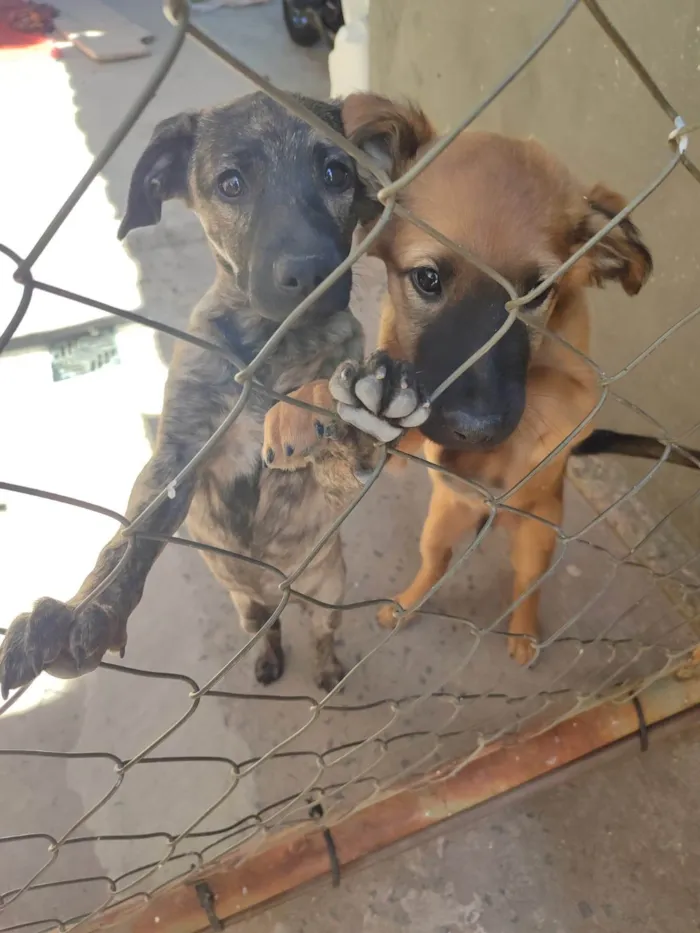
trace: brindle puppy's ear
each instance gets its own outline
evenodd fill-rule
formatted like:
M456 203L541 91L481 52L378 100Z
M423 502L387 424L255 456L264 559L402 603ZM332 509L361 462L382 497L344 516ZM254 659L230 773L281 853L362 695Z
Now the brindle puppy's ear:
M357 93L349 96L343 101L342 116L345 135L355 144L375 160L380 168L393 180L399 177L415 157L420 147L435 138L436 133L422 110L410 104L401 105L379 95L366 93ZM366 197L364 207L361 211L360 220L365 224L377 218L382 208L374 198ZM360 166L357 172L366 193L376 191L379 183L367 170Z
M160 122L156 127L150 142L136 164L130 184L126 211L117 234L121 241L132 229L157 224L161 217L162 202L172 198L187 198L188 191L187 180L189 163L194 146L198 118L196 114L183 113Z
M639 230L629 218L625 218L588 252L579 264L586 277L585 284L601 287L609 280L618 280L628 295L636 295L648 279L653 269L652 257L641 237ZM588 211L576 232L574 250L578 248L605 226L612 218L624 208L626 201L621 195L599 184L593 187L586 197Z

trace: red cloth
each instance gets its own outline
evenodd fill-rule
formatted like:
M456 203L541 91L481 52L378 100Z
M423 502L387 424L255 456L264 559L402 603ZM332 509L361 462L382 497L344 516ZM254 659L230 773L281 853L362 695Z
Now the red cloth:
M41 36L45 36L53 33L55 17L60 13L57 9L49 4L36 2L32 0L0 0L0 27L15 32Z

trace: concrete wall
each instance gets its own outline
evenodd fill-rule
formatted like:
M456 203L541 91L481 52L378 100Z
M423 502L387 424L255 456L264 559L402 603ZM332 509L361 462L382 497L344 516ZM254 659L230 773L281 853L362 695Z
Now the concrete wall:
M630 197L649 183L671 157L666 138L673 127L582 3L543 52L484 113L473 126L514 135L535 136L563 158L584 181L603 181ZM373 89L392 95L404 95L421 103L441 132L455 125L511 70L564 7L564 0L490 0L482 3L453 0L372 0L370 9L371 81ZM616 287L594 294L594 357L606 372L618 371L672 324L700 303L700 269L697 231L700 218L700 186L681 168L634 215L655 257L655 276L637 299L629 299ZM683 0L646 3L610 0L603 7L688 124L700 117L700 3ZM616 390L660 422L671 436L679 438L700 420L700 368L697 358L700 318L683 329L617 385ZM698 477L684 468L665 467L644 492L645 502L663 515L697 488ZM600 417L604 425L655 434L654 425L611 402ZM688 535L698 534L700 513L684 507L675 518ZM638 479L647 468L628 460L623 467L627 481ZM689 155L700 159L700 136L691 137ZM699 446L700 431L686 440Z

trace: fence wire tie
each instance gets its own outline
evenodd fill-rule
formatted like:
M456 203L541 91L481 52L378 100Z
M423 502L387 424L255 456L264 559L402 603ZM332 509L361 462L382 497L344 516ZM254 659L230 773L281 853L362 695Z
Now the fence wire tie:
M334 838L329 827L323 825L322 830L322 835L327 848L330 865L332 884L332 888L339 888L341 881L341 865L338 856ZM321 803L316 803L309 808L309 817L317 821L323 820L324 815L324 809Z
M649 727L645 717L644 711L639 697L636 695L632 697L632 704L638 717L639 725L639 735L641 752L646 752L649 747Z
M210 928L218 933L224 929L224 925L217 915L215 909L215 896L211 888L207 882L199 882L194 886L198 901L203 910L206 915Z

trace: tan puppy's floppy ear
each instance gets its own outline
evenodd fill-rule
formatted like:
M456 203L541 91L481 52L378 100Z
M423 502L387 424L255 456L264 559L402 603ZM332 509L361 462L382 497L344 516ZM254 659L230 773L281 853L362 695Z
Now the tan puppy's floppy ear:
M355 93L343 100L342 115L345 134L352 142L378 161L384 171L394 180L401 174L406 166L415 156L420 146L435 138L436 134L422 109L410 104L398 104L380 95L365 93Z
M653 269L652 256L643 241L639 230L629 218L625 218L588 252L576 266L577 272L585 277L582 283L602 287L607 281L618 280L628 295L636 295L648 279ZM619 194L598 183L585 197L589 209L576 230L574 250L580 248L587 240L598 232L617 214L624 208L627 201Z

